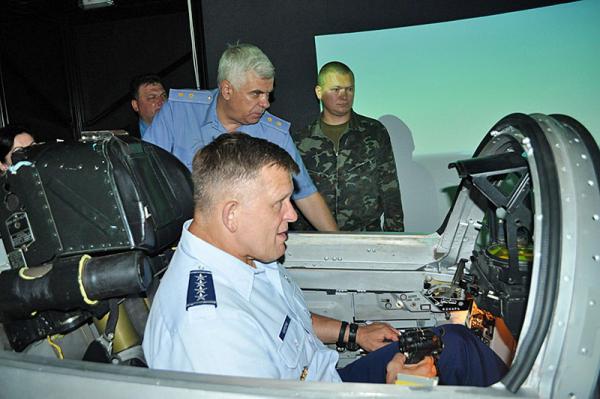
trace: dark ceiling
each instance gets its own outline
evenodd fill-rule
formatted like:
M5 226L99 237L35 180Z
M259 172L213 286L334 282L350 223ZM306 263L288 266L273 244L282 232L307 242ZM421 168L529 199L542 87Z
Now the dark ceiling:
M79 23L98 22L108 20L114 20L179 12L187 10L186 0L115 0L112 6L84 10L79 6L80 0L2 0L0 4L0 23L15 23L23 19L28 20L35 19L47 21L63 20L66 16L73 22Z

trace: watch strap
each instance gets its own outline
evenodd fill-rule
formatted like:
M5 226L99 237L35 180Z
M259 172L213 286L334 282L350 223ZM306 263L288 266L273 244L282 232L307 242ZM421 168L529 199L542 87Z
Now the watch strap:
M359 326L359 325L355 323L351 323L349 327L349 334L348 343L346 344L346 348L351 351L355 351L359 349L359 345L356 342L357 333Z
M346 349L346 345L344 341L344 339L346 331L348 324L346 321L341 321L341 324L337 342L336 343L336 348L338 352L344 352Z

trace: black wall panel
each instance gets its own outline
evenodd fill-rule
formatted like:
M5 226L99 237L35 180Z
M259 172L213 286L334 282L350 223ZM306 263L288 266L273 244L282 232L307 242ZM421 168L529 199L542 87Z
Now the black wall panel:
M194 80L186 0L129 0L104 9L81 10L73 0L33 0L25 2L9 0L0 2L0 72L5 91L6 106L9 122L25 124L41 139L66 138L78 137L79 129L88 130L121 128L136 120L136 116L131 109L128 94L130 78L142 73L161 73L168 87L194 87Z
M80 73L83 109L86 122L86 129L116 128L127 125L137 117L131 109L129 99L119 103L117 108L107 116L99 119L101 113L129 92L129 82L133 76L143 73L157 73L170 67L177 61L181 61L175 69L166 76L165 85L169 87L194 86L194 79L191 53L189 27L186 13L171 14L80 25L74 28L77 62Z

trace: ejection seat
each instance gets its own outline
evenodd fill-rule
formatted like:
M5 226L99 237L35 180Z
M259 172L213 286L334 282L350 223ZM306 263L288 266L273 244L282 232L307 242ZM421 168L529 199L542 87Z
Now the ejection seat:
M155 146L118 132L85 132L79 142L41 143L15 153L13 166L0 180L0 233L4 247L0 249L0 344L9 350L55 355L61 357L134 364L144 360L140 345L148 309L146 292L152 287L154 277L166 268L184 221L191 218L193 210L192 186L189 171L174 156Z

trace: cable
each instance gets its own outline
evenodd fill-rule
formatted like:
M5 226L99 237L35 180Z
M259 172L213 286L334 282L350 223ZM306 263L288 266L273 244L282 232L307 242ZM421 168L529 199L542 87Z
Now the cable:
M62 360L64 359L64 355L62 349L58 344L54 342L53 337L62 337L59 335L56 335L52 336L47 336L47 341L49 345L53 348L55 352L57 357Z

